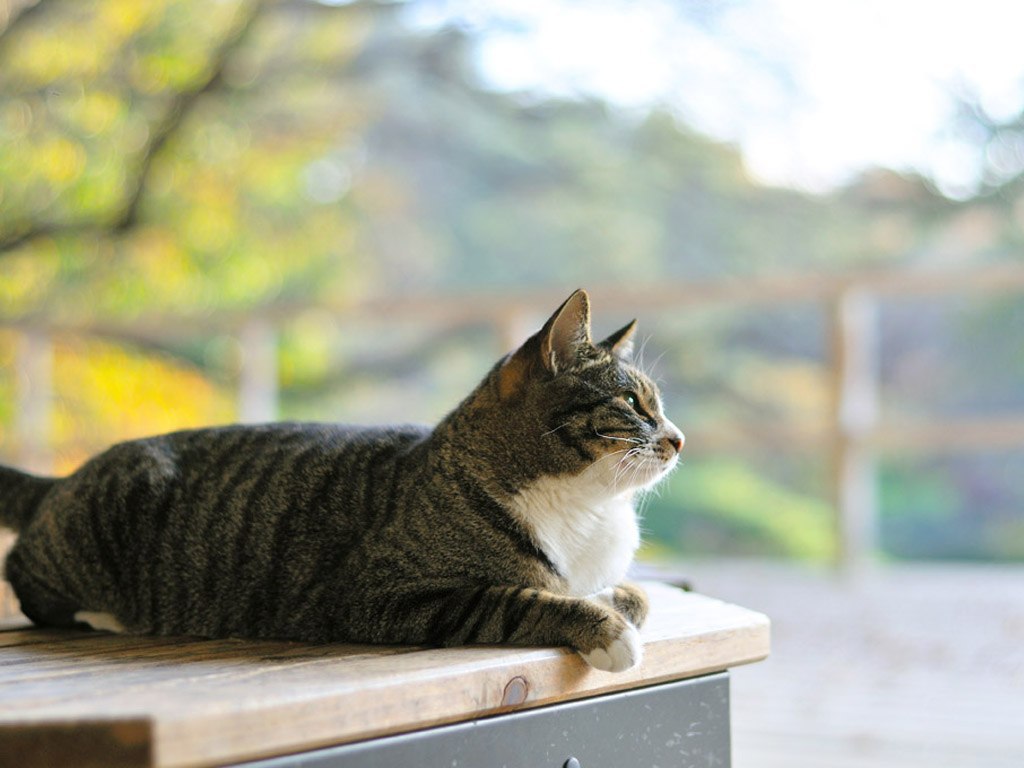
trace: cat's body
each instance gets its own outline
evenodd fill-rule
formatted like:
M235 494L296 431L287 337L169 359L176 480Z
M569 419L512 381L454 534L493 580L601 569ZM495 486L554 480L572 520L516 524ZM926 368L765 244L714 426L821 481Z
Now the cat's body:
M20 531L5 570L28 616L39 624L90 626L139 633L291 638L310 641L404 642L449 645L477 642L508 642L530 645L571 645L596 667L621 670L640 660L636 628L646 616L646 602L639 588L620 584L640 540L632 497L674 466L683 437L662 415L654 386L627 362L632 324L599 346L590 343L587 295L578 291L521 350L499 363L472 394L437 427L357 428L315 424L279 424L194 430L118 444L64 479L43 479L0 468L0 520Z

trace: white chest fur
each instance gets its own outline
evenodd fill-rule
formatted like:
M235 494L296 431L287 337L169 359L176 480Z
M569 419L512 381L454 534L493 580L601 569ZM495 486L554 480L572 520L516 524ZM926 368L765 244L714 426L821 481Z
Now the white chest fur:
M572 595L585 596L621 582L639 544L639 530L633 504L633 493L629 492L610 498L594 494L594 484L583 478L575 479L544 477L521 490L513 500L513 511L532 531L541 547L568 582Z

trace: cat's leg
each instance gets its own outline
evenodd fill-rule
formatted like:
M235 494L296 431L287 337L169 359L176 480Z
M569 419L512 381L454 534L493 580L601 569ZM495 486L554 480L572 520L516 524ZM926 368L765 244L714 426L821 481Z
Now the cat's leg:
M506 587L488 589L485 602L456 634L468 633L459 643L508 643L520 645L566 645L572 647L592 666L600 670L618 672L631 668L640 662L642 657L642 643L637 630L616 611L596 601L566 596L531 588Z
M639 586L630 582L625 582L619 585L607 588L595 594L592 598L608 605L626 617L628 621L638 628L642 627L649 613L649 604L646 592Z
M446 590L411 590L384 607L377 603L376 624L372 639L378 642L406 642L451 645L486 643L538 646L552 645L573 647L593 667L607 671L623 671L639 663L642 656L642 645L637 629L616 610L595 600L570 597L539 589L522 587L477 587Z
M51 586L48 582L38 576L31 555L25 555L26 549L24 538L19 538L8 555L5 565L5 577L11 584L20 604L21 611L34 623L41 626L70 627L75 626L74 613L80 607L74 600Z
M31 549L27 546L32 541L27 538L18 542L8 556L5 575L12 585L19 600L22 612L37 625L72 628L82 628L83 624L93 629L111 632L126 632L124 626L111 613L83 610L79 601L64 594L51 584L55 576L51 571L51 581L42 577L53 569L47 568L47 561L33 559Z

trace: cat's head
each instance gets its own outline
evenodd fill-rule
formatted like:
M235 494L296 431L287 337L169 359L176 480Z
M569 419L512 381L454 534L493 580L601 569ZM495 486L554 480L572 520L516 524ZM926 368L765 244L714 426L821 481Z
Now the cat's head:
M529 468L529 475L585 475L610 495L650 488L676 465L685 438L678 428L664 415L658 386L633 363L635 320L597 344L591 338L589 297L583 289L571 294L536 334L498 364L486 381L494 405L504 414L505 428L517 446L529 452L508 459Z

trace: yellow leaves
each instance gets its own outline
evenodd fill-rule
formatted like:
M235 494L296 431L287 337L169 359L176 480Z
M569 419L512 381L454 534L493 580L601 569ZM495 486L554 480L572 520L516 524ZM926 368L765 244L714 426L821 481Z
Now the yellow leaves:
M213 172L207 171L196 174L189 192L193 204L185 213L183 224L185 237L189 246L201 252L211 253L220 251L228 246L237 234L237 199L235 190L224 179Z
M32 126L33 118L31 107L24 99L13 99L4 104L0 112L0 130L10 138L19 138L28 134Z
M180 228L147 227L125 242L116 290L103 307L123 314L143 314L148 311L162 311L198 316L219 309L242 307L272 300L281 289L285 273L301 268L301 260L285 263L270 242L253 240L250 248L243 245L248 241L214 209L191 207L185 213L186 238L182 241ZM194 237L212 238L224 236L227 247L207 250L198 248ZM113 281L107 280L106 286L111 289Z
M211 253L219 251L228 246L235 234L234 217L224 210L196 206L189 211L184 223L185 227L184 233L189 246L199 251Z
M152 18L153 10L152 3L135 0L108 0L99 6L98 15L98 21L100 25L108 29L119 39L125 39L137 32Z
M16 339L13 332L0 329L0 455L9 461L12 456L14 437L13 431L14 411L15 407L16 373L14 368Z
M71 116L87 134L94 135L108 130L124 109L124 104L115 94L104 91L88 91L70 108Z
M61 470L71 470L88 455L113 442L180 429L227 422L235 417L232 400L194 369L183 363L160 355L144 354L99 341L69 341L56 345L54 383L57 399L54 417L55 443L64 447L58 458Z
M142 229L124 243L116 293L109 295L106 307L122 314L144 314L149 311L199 315L234 303L236 293L245 292L253 279L248 262L241 263L235 272L224 268L232 256L218 254L210 256L197 254L189 242L182 241L180 232L172 228L154 225Z
M122 47L158 19L165 11L166 2L155 0L105 0L96 4L77 1L69 6L71 13L46 16L46 22L24 30L12 39L8 55L0 65L7 77L31 88L62 81L88 81L106 73Z
M196 126L193 141L196 155L199 160L210 167L226 170L232 170L244 154L249 145L251 137L248 125L242 122L229 123L219 120Z
M246 158L246 163L240 174L241 178L253 200L268 206L283 206L293 202L297 192L297 172L293 164L294 158L275 153L254 153Z
M374 28L372 14L353 14L340 18L330 19L310 29L303 43L303 49L313 61L325 63L343 61L353 58L365 45Z
M6 255L3 259L3 265L0 271L0 306L3 314L21 314L40 304L59 277L60 269L55 246L51 240L45 240L36 243L32 249Z
M119 80L127 70L137 88L146 93L161 92L170 87L183 88L194 82L209 66L208 50L211 42L222 34L235 9L232 3L194 4L198 7L167 0L105 0L98 2L75 1L67 4L66 12L47 15L42 23L33 25L13 37L0 64L0 77L28 90L48 86L63 88L73 85L86 85L115 74ZM159 25L160 31L153 35L153 29Z
M237 9L238 3L185 3L165 2L159 11L150 12L154 21L159 20L163 32L173 35L173 40L163 40L164 45L148 46L138 50L130 65L130 77L136 88L145 93L158 93L168 89L181 90L195 87L212 73L214 43L230 32ZM114 7L109 13L126 25L149 22L150 18L138 19L135 15L150 4L125 0ZM135 35L136 40L145 35ZM126 6L123 10L116 6Z
M92 454L118 441L181 429L228 422L234 418L234 405L231 397L187 364L158 353L141 352L98 340L63 338L55 342L53 362L53 407L51 411L49 441L56 449L56 473L66 473L73 470ZM16 340L13 334L0 331L0 450L10 452L10 430L15 416L13 366ZM11 462L17 458L8 453L5 458Z
M86 158L85 150L80 144L63 137L53 137L43 142L36 150L37 167L43 177L48 181L56 185L68 184L80 176L85 166Z
M135 273L134 277L151 290L158 290L165 297L186 297L194 287L197 276L196 267L168 230L153 228L145 228L131 243L131 267Z
M318 382L328 375L332 359L332 346L336 340L336 324L334 318L322 310L305 312L290 323L283 337L280 352L280 380L283 386L287 387Z
M97 40L90 38L86 30L79 30L76 34L67 36L60 45L54 45L53 31L39 29L29 31L14 40L10 49L10 54L3 63L7 76L34 88L67 77L90 78L100 73L109 56Z
M176 70L180 63L177 59L169 55L161 53L155 53L138 57L132 62L131 71L131 82L140 91L147 94L158 93L170 87L172 82L181 81L185 86L190 81L191 77L182 77ZM195 70L189 70L188 74L192 74Z

